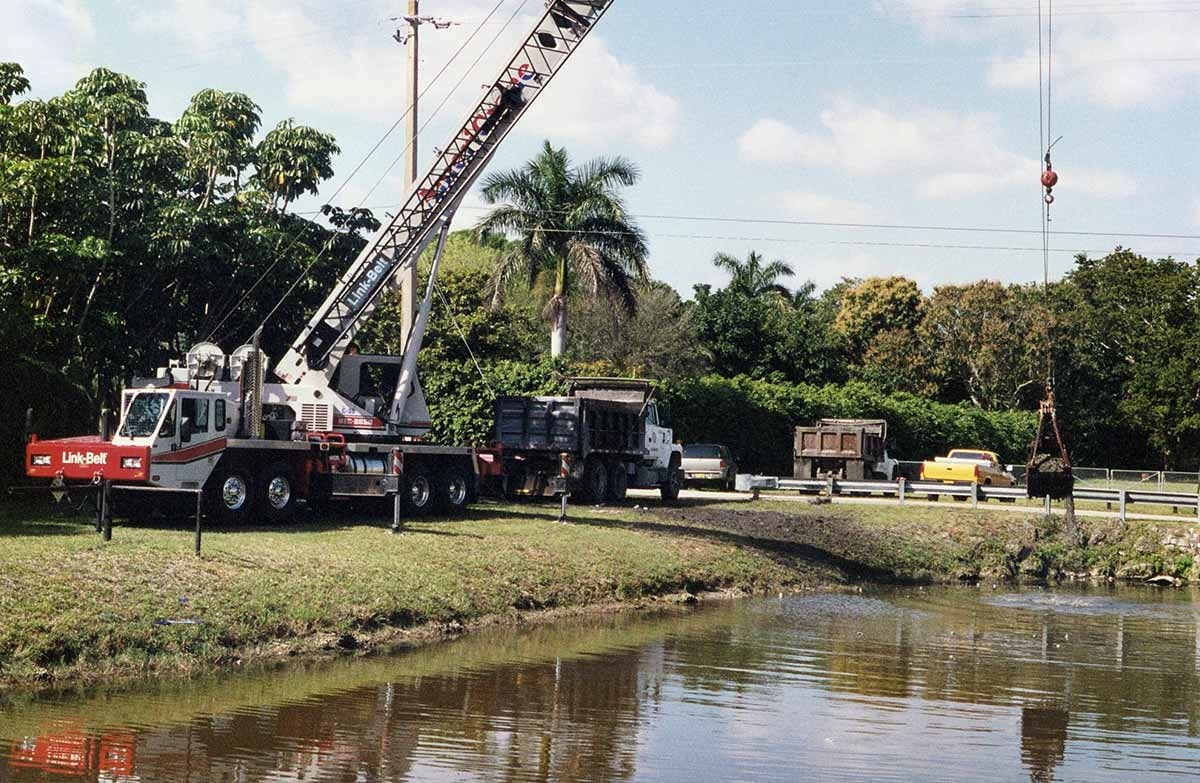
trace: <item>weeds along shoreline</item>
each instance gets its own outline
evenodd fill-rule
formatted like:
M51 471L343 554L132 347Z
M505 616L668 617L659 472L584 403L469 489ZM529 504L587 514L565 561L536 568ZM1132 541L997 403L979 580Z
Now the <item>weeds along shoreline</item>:
M1030 514L968 509L770 502L685 501L674 507L572 508L569 524L558 524L556 507L484 504L462 518L413 520L403 535L390 535L385 519L348 513L286 528L223 529L206 532L202 558L192 555L188 531L168 525L116 528L112 543L100 542L89 519L61 515L40 504L7 504L0 509L0 688L7 691L149 677L187 676L260 663L345 654L373 653L434 642L485 627L547 622L572 614L685 606L711 597L838 589L861 582L921 584L976 580L1133 579L1175 584L1193 579L1200 542L1194 524L1084 519L1084 546L1067 545L1056 520Z

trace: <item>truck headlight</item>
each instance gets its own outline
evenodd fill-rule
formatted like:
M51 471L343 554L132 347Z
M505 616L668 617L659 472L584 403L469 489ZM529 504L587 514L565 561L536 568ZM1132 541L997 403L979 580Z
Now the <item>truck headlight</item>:
M131 469L140 470L142 467L143 461L141 456L132 456L130 457L122 457L120 463L122 469Z
M45 454L36 454L32 455L31 462L33 466L51 466L51 455Z

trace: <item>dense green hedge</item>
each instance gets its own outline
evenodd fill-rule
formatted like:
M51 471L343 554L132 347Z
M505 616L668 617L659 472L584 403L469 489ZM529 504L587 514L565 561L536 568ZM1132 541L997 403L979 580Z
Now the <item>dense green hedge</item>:
M671 412L676 436L687 442L717 442L730 446L742 471L790 476L792 468L792 435L795 425L811 423L822 417L881 418L889 422L889 453L896 458L916 460L932 457L955 447L977 447L998 451L1006 462L1023 462L1036 428L1035 412L987 412L965 404L944 404L907 394L883 394L863 383L818 387L800 384L774 383L741 376L731 379L712 375L668 383L662 392Z

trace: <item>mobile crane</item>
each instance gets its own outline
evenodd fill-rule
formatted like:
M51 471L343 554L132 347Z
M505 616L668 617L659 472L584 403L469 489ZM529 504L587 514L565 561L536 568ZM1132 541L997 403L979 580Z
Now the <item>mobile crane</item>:
M409 192L401 210L371 238L267 378L268 359L253 340L227 356L217 344L202 342L151 378L137 379L122 392L120 419L114 435L42 440L32 437L26 447L26 472L31 478L48 479L56 491L80 482L101 485L143 507L169 503L172 493L200 493L206 514L234 524L256 517L278 522L292 517L300 500L319 506L329 499L398 495L411 513L462 508L477 497L480 471L490 469L473 449L424 443L432 422L417 374L417 359L428 323L442 252L455 211L505 138L609 8L613 0L551 0L539 20L472 113ZM436 248L420 307L402 355L361 355L349 349L356 333L380 304L380 298L435 240Z

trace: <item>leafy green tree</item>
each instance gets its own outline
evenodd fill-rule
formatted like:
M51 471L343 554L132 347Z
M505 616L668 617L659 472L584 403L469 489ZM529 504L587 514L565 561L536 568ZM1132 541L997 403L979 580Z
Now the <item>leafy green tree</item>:
M595 159L575 167L564 148L554 148L547 140L538 156L521 168L487 175L480 190L487 204L498 205L476 225L480 234L516 235L517 239L507 247L494 272L493 285L497 303L502 300L506 288L519 279L532 288L541 275L551 275L555 284L544 312L552 326L551 355L560 358L566 349L568 300L577 291L593 298L603 297L628 313L636 312L636 281L645 277L648 248L644 234L630 218L619 189L634 185L640 176L637 167L623 158Z
M853 357L860 358L869 350L876 337L884 332L895 330L911 332L921 320L924 303L924 297L916 283L908 278L895 276L886 278L874 277L861 281L845 290L841 297L834 325L836 329L847 341Z
M584 300L575 305L576 336L573 342L572 356L583 362L605 362L624 375L655 378L674 378L697 374L704 371L708 363L697 333L694 309L683 302L676 291L665 283L650 281L639 286L637 311L632 315L619 308L611 308L605 301Z
M1042 394L1048 359L1050 316L1043 293L1034 286L1006 286L998 282L984 280L969 285L937 287L929 301L918 332L921 341L932 348L934 370L943 395L953 399L967 399L984 410L1014 409L1034 404Z
M744 374L756 377L795 381L822 382L839 378L844 360L835 336L819 302L810 296L789 303L776 293L751 297L743 290L729 288L713 290L709 285L695 286L695 318L698 334L716 372L729 377Z
M0 62L0 105L9 105L13 98L26 92L30 89L31 84L24 74L23 68L19 64L12 62Z
M286 210L288 205L305 193L316 195L319 183L333 176L332 158L341 151L332 136L307 126L296 125L294 119L290 118L279 123L258 145L255 153L256 171L254 179L258 186L271 196L271 208Z
M211 203L220 178L229 178L231 188L236 191L240 186L240 175L254 160L253 138L260 125L260 107L247 96L240 93L227 93L213 89L204 89L194 95L189 105L175 125L175 133L185 146L186 176L193 191L201 194L199 206L202 210Z
M1096 260L1082 255L1056 295L1057 391L1065 411L1064 418L1086 450L1119 465L1139 467L1149 464L1173 468L1194 467L1200 459L1200 343L1195 326L1200 319L1200 272L1195 265L1168 258L1153 260L1118 247L1113 253Z
M745 262L725 253L717 253L713 259L713 265L729 273L732 277L726 289L749 298L776 297L781 301L791 300L792 292L778 281L782 278L791 278L795 273L791 266L780 260L764 263L762 255L755 251L749 251Z

